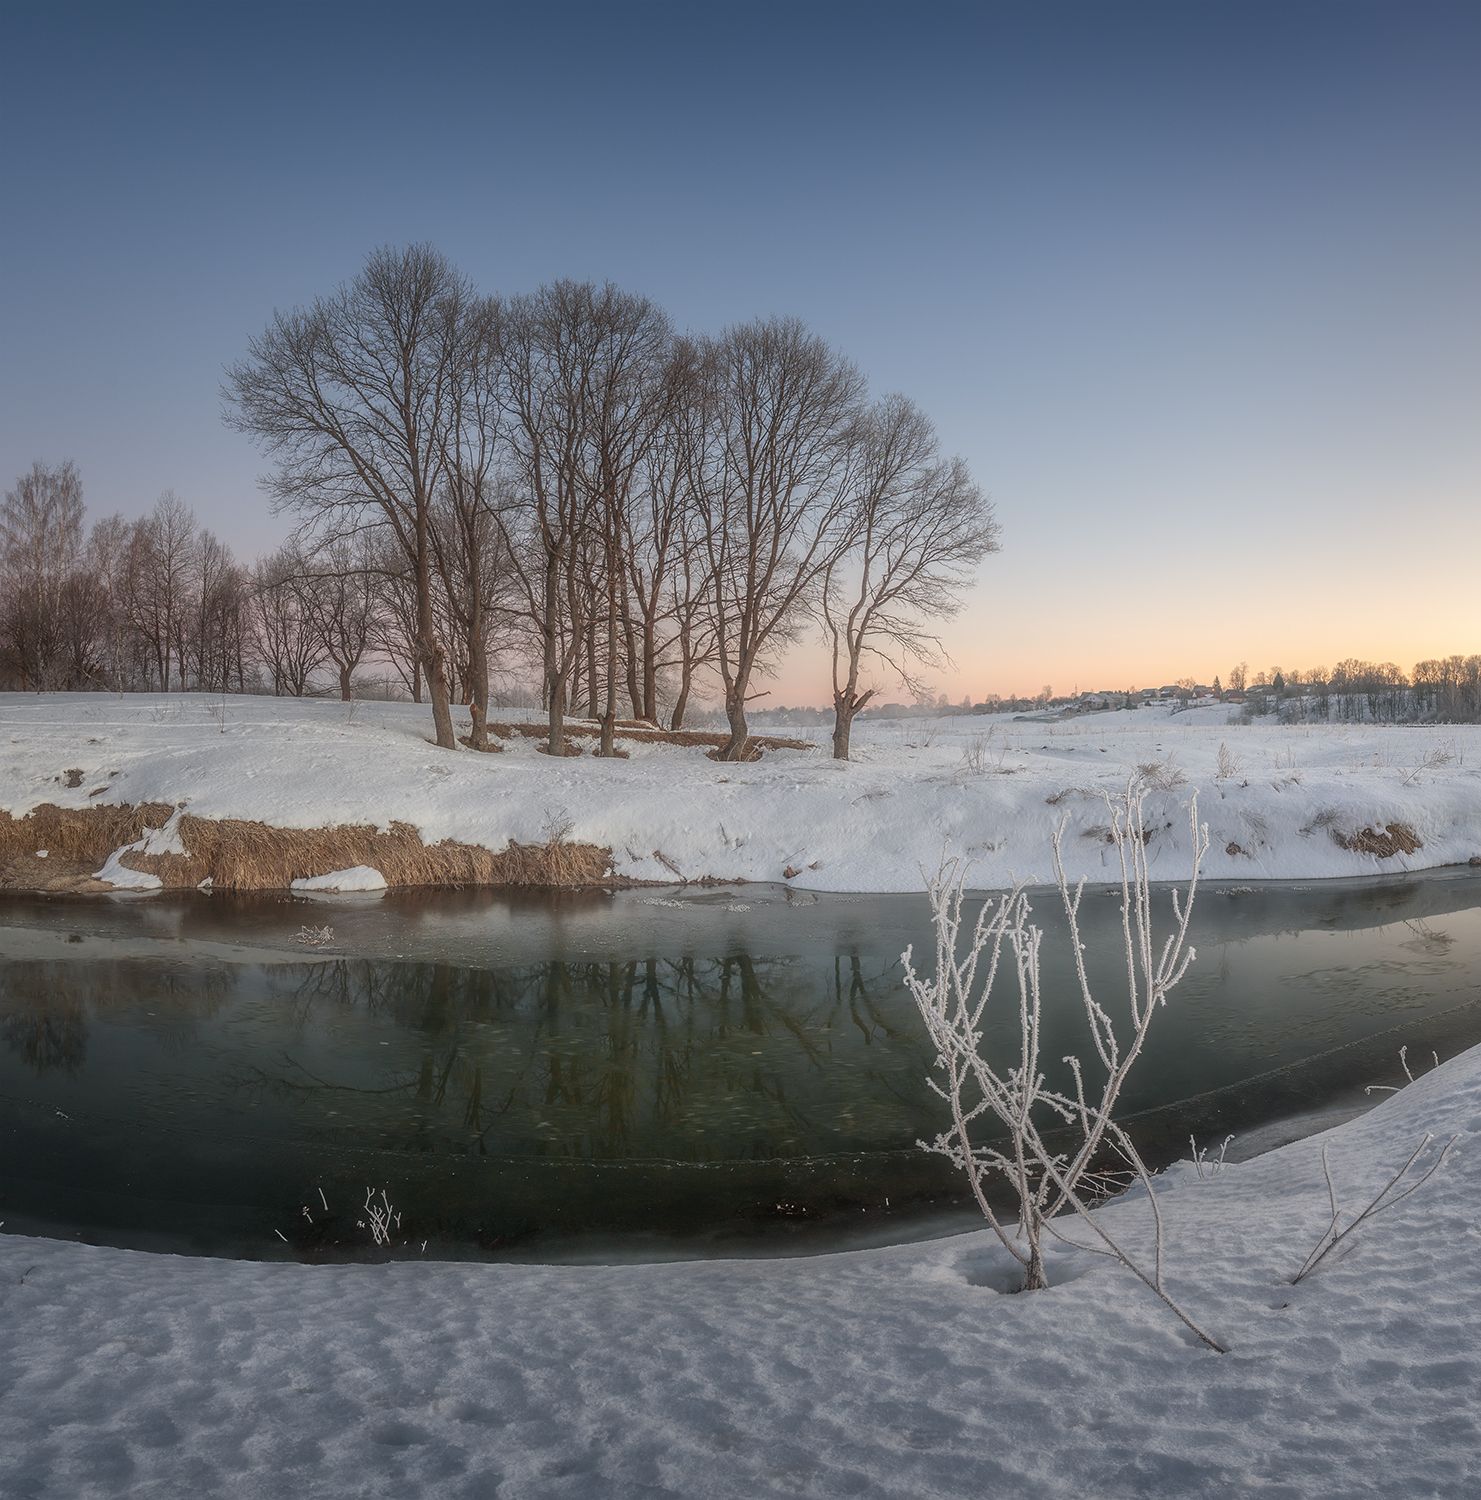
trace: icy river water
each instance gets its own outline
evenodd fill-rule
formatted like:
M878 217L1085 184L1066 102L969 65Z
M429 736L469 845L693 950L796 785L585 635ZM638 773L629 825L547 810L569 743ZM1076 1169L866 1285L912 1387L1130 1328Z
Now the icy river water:
M0 898L0 1214L5 1229L153 1248L252 1256L337 1256L368 1242L360 1212L367 1186L385 1190L420 1253L535 1259L800 1251L897 1238L968 1222L951 1170L913 1145L942 1127L942 1104L926 1085L930 1057L899 967L904 946L931 951L925 898L818 896L757 886L549 896L446 892L316 900L286 897ZM1443 871L1394 880L1204 889L1194 915L1198 961L1155 1025L1120 1112L1153 1162L1235 1133L1237 1154L1300 1132L1315 1112L1362 1107L1364 1085L1399 1080L1399 1047L1417 1069L1481 1040L1481 872ZM1050 892L1042 892L1049 1057L1087 1049ZM1125 1009L1116 899L1091 890L1086 933L1092 980L1113 1015ZM322 948L298 942L302 928L333 930Z

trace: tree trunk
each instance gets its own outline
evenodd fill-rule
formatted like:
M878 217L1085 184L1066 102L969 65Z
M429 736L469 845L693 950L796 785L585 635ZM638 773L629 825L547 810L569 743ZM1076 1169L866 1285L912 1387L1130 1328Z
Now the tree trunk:
M658 720L657 683L657 665L654 653L651 649L651 643L645 641L643 652L641 702L639 717L656 724ZM687 694L687 674L684 688Z
M858 690L859 663L857 653L851 657L846 687L840 691L836 686L833 695L835 714L835 724L833 734L833 757L839 760L849 760L852 721L857 713L874 695L874 689L869 689L861 694Z
M844 701L835 696L835 722L832 739L834 760L849 760L851 727L854 714Z
M341 665L339 669L339 681L342 701L347 702L351 701L352 696L351 681L351 668L347 665Z
M564 754L563 716L564 712L564 682L559 660L559 618L558 614L559 558L552 552L547 557L545 576L543 635L545 696L548 718L547 753L556 757Z
M599 704L598 700L599 682L597 659L597 622L593 617L586 632L586 718L594 720L599 717Z
M550 696L548 710L547 752L552 755L564 755L564 739L563 720L565 695L563 677L558 673L550 680Z
M691 672L686 664L681 670L681 680L671 713L670 724L671 732L682 729L691 685Z
M671 714L670 725L671 730L676 731L682 728L688 699L691 689L694 668L689 636L686 631L681 633L680 641L681 646L680 683ZM655 685L655 711L656 709L656 683Z
M744 757L749 736L745 708L746 699L744 678L739 675L726 695L726 711L730 732L730 737L719 758L726 761L741 761Z
M486 642L484 636L484 611L479 595L475 590L470 604L470 625L468 638L469 676L469 704L472 722L470 742L473 749L481 751L488 749L487 722L489 679Z
M614 754L618 674L618 607L616 577L616 544L609 535L607 550L607 598L605 690L599 749L598 753L603 757L610 757Z
M440 748L457 749L442 651L437 637L432 605L429 549L426 532L427 520L424 513L418 515L417 530L416 586L417 590L417 648L426 678L434 719L436 742Z
M625 664L628 694L634 718L641 719L650 718L640 684L640 658L637 635L632 616L630 601L625 589L622 601L622 613L623 629L626 652Z

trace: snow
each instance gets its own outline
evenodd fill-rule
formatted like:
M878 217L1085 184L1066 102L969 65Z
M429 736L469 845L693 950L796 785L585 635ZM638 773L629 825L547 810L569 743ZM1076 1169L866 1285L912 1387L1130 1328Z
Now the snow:
M161 888L162 882L159 877L151 873L134 869L122 862L122 856L132 853L155 855L188 853L180 837L179 825L184 805L176 807L161 829L146 828L142 837L113 851L101 869L94 873L94 879L108 883L116 889L143 891Z
M192 695L0 695L0 807L18 816L46 801L70 807L159 801L201 816L256 819L287 827L406 821L431 842L449 837L502 850L510 840L539 843L564 827L570 839L609 846L619 874L665 883L684 878L781 882L822 891L918 891L948 842L972 860L976 885L1048 878L1047 832L1063 815L1070 874L1108 879L1112 854L1098 832L1107 821L1103 800L1145 765L1172 784L1152 797L1152 869L1157 880L1185 875L1189 854L1184 804L1195 789L1213 840L1205 876L1243 882L1367 875L1461 862L1481 855L1481 725L1411 727L1235 725L1224 705L1106 712L1059 721L1015 721L1009 715L859 722L853 762L833 762L820 729L810 750L769 752L755 764L720 764L697 748L630 743L630 759L548 759L531 739L515 738L497 756L435 749L425 706L258 698L205 699ZM1416 853L1383 858L1340 846L1336 837L1406 823L1422 842ZM139 886L111 860L100 876ZM1219 776L1220 746L1234 759L1234 775ZM79 786L66 786L68 768L84 771Z
M1024 1497L1473 1496L1481 1491L1481 1272L1481 1048L1447 1062L1360 1118L1201 1180L1186 1162L1161 1179L1171 1288L1232 1350L1223 1356L1201 1347L1120 1268L1073 1249L1055 1253L1050 1291L1010 1296L1005 1256L985 1230L938 1241L800 1259L573 1266L408 1263L323 1267L181 1258L0 1236L0 1494L39 1500L135 1495L539 1497ZM1295 1287L1289 1281L1328 1218L1320 1147L1351 1210L1377 1190L1425 1132L1460 1137L1458 1152L1421 1192L1363 1227L1346 1251ZM1105 1208L1119 1236L1147 1243L1147 1204L1131 1197Z
M1185 1162L1160 1178L1171 1292L1232 1351L1205 1350L1122 1270L1078 1249L1051 1253L1051 1291L1012 1296L1013 1268L988 1232L810 1258L559 1266L420 1262L326 1267L181 1258L0 1234L0 1494L38 1500L137 1495L645 1497L932 1497L1473 1496L1481 1492L1481 1047L1453 1059L1361 1116L1202 1178ZM159 883L120 864L124 852L182 852L181 811L298 826L406 820L430 840L535 841L568 824L568 837L610 845L622 874L778 881L838 891L917 890L948 842L975 858L979 884L1045 876L1045 832L1066 815L1071 874L1108 875L1102 800L1141 766L1162 766L1151 852L1154 877L1175 878L1188 867L1183 805L1195 788L1214 840L1206 873L1238 882L1359 875L1463 861L1481 853L1481 728L1235 727L1220 707L1099 714L1058 722L979 718L861 723L855 763L834 764L821 747L722 766L695 749L636 744L630 760L547 759L526 739L491 757L432 748L424 708L233 698L221 722L195 697L0 696L0 807L18 816L39 804L166 803L172 817L106 862L98 877L140 891ZM1427 1131L1460 1142L1440 1174L1295 1287L1289 1281L1328 1221L1322 1146L1349 1213L1379 1189ZM1341 847L1331 835L1398 822L1421 838L1416 854L1381 859ZM1117 1237L1147 1251L1151 1215L1131 1194L1103 1209ZM299 883L325 890L381 889L379 873L362 867Z
M360 865L314 877L296 879L291 882L294 891L346 893L378 891L386 889L387 883L383 873L373 867Z

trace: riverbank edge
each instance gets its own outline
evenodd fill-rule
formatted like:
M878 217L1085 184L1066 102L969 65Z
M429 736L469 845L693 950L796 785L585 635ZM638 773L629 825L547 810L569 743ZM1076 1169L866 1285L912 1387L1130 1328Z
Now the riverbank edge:
M164 803L113 804L77 809L46 803L19 817L0 810L0 891L21 894L106 896L131 886L103 877L104 868L148 877L148 890L287 891L298 881L367 866L383 874L387 888L462 888L617 889L660 884L617 874L610 847L570 840L563 829L553 828L542 843L509 842L501 851L449 838L428 845L413 825L397 820L382 828L363 823L291 829L254 820L197 817Z
M710 872L699 878L653 879L618 874L610 846L568 839L566 828L551 827L543 841L524 843L512 840L501 850L450 838L428 844L414 825L395 819L383 828L368 823L292 828L255 820L195 816L179 805L149 802L69 808L46 802L19 816L0 809L0 892L40 895L100 896L131 888L101 877L105 866L147 877L149 890L290 891L294 882L365 866L380 872L391 889L620 889L749 884L747 877ZM1413 865L1406 850L1394 851L1405 863L1360 874L1206 879L1205 885L1267 887L1383 879L1481 866L1481 855L1429 865ZM827 894L921 894L920 887L896 892L831 892ZM789 883L805 871L789 870L781 888L806 889Z

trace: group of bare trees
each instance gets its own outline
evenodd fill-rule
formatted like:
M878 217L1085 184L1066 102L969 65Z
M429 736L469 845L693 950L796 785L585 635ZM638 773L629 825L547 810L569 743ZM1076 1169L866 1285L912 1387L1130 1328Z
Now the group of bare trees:
M431 247L376 251L355 280L304 309L276 316L227 376L228 420L257 439L273 462L272 496L301 517L293 579L359 579L325 616L362 621L332 653L343 684L365 650L397 661L414 696L429 696L439 745L454 746L453 701L469 704L474 747L485 746L491 673L497 668L538 674L551 754L565 753L564 721L577 708L602 725L599 753L612 754L619 713L679 727L698 679L718 680L729 725L728 758L747 754L747 705L785 647L820 632L834 660L835 753L847 756L850 725L882 669L910 683L941 658L930 624L955 610L977 562L998 545L992 510L961 462L943 457L929 420L902 396L871 403L858 370L798 322L773 318L704 337L679 335L654 303L613 287L561 281L508 300L481 294ZM331 630L313 630L326 654Z
M342 697L350 697L352 675L375 649L394 663L397 638L390 602L391 585L377 555L364 546L341 542L313 558L290 546L246 568L172 492L162 495L148 515L134 521L108 516L85 528L82 483L73 463L36 465L6 494L0 508L0 686L31 690L265 691L302 696L322 672L334 671Z
M38 463L17 481L0 506L0 682L24 689L151 688L166 691L187 686L224 690L245 688L250 678L251 651L247 579L225 548L173 493L162 495L150 514L132 523L114 515L85 528L82 483L73 463L51 467Z
M1346 658L1332 666L1288 671L1276 666L1255 673L1249 684L1249 704L1253 713L1274 712L1288 722L1476 722L1481 719L1481 655L1455 655L1418 661L1409 673L1395 663ZM1237 687L1245 688L1245 671L1241 663ZM1236 685L1236 673L1231 673L1231 686Z

